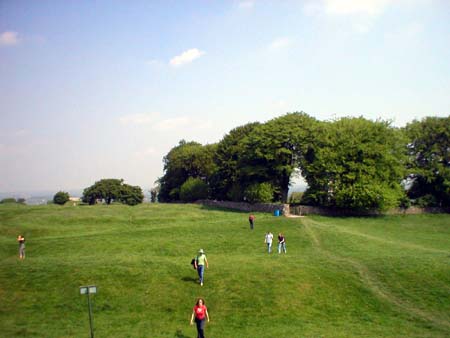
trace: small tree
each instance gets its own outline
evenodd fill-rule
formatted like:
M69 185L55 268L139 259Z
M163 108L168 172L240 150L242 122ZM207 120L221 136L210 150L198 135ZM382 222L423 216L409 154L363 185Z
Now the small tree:
M206 199L208 196L208 185L199 178L195 178L189 177L186 181L180 188L180 199L185 202L192 202L201 199Z
M150 191L150 199L151 203L156 203L157 201L159 190L159 186L157 186L153 188Z
M85 189L84 189L82 201L91 205L95 204L97 199L105 200L108 205L115 201L130 205L134 205L142 203L144 196L140 187L128 185L123 183L123 179L102 179L102 180L95 182L95 184Z
M133 206L143 202L144 196L142 191L140 187L136 186L132 186L125 184L123 184L120 191L119 200L121 203Z
M68 201L69 201L69 194L66 192L60 191L56 193L53 198L53 202L56 204L63 205Z
M16 199L14 198L6 198L2 199L0 203L4 204L9 203L17 203Z

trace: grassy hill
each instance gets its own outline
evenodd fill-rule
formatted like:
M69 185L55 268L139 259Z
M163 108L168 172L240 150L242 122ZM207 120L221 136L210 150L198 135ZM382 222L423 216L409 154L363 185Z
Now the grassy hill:
M95 284L99 292L93 296L95 337L196 337L195 327L189 326L189 319L196 297L204 296L212 320L206 328L207 337L224 338L305 337L450 337L450 215L395 216L375 218L332 218L322 217L288 218L256 213L255 231L250 231L246 213L211 209L196 205L144 205L134 207L120 206L40 206L0 205L0 337L89 337L89 328L86 297L79 294L79 286ZM263 235L270 229L273 233L284 232L288 251L286 255L266 254ZM196 273L189 263L200 247L206 251L210 265L205 274L205 284L202 288L197 282ZM16 237L20 233L27 238L27 259L18 261Z

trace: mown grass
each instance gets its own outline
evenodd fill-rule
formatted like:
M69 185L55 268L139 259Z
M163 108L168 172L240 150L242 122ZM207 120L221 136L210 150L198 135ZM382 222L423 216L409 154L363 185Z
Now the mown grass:
M450 337L450 215L391 216L374 218L330 218L317 216L290 219L257 212L255 231L249 229L246 213L207 208L197 205L177 205L147 204L134 207L122 206L38 206L0 205L0 337L89 337L86 297L79 295L79 285L96 284L99 292L93 296L95 337L196 337L195 328L188 325L192 307L197 296L204 296L212 319L206 329L207 337L226 338L299 337ZM266 254L263 235L269 229L275 234L283 231L287 240L288 255ZM199 248L205 249L210 263L203 288L198 285L195 270L188 264ZM18 261L16 237L21 232L27 239L26 260Z

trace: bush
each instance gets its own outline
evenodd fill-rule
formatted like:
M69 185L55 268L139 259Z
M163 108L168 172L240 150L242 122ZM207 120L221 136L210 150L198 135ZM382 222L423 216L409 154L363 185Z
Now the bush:
M245 197L248 202L253 203L267 203L272 202L274 193L274 189L272 185L269 183L264 182L266 183L257 184L253 184L248 187L245 191Z
M301 203L302 199L304 193L302 192L292 192L290 195L288 200L290 204L297 204Z
M16 199L14 198L6 198L2 199L0 203L4 204L9 203L17 203Z
M185 202L192 202L200 199L204 199L208 198L208 186L205 182L198 178L194 178L190 177L183 184L180 189L180 199Z
M439 205L435 196L431 194L427 194L417 199L416 198L415 205L422 208L431 207L436 207Z
M66 192L60 191L56 193L53 198L53 202L56 204L63 205L68 201L69 201L69 194Z

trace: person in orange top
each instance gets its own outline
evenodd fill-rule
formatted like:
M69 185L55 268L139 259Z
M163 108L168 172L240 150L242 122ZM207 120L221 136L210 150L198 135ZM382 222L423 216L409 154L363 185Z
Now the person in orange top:
M20 234L17 238L17 240L19 244L19 259L25 259L25 238L21 235Z
M205 318L208 322L210 321L208 311L203 298L198 298L195 306L194 306L190 322L190 325L193 325L194 318L195 319L197 330L197 338L205 338L204 334Z
M254 223L255 217L253 214L250 214L249 217L250 228L252 231L254 227Z

